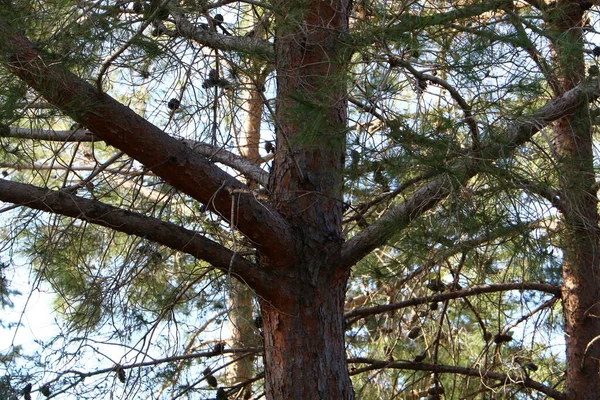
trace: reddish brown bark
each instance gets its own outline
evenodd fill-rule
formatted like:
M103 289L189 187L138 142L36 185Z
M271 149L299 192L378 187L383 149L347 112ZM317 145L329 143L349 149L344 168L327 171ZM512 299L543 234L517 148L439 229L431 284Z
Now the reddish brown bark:
M226 219L231 216L232 202L237 213L233 217L238 228L254 241L263 252L279 259L287 259L289 244L292 240L288 225L268 204L261 204L247 187L223 171L206 158L196 153L180 140L171 137L158 128L106 94L98 93L95 87L80 79L57 63L43 59L31 42L17 32L5 21L0 19L0 48L4 52L7 68L41 94L51 103L62 110L109 144L125 152L184 193L214 209Z
M56 105L102 136L107 142L136 158L182 191L199 200L214 205L226 219L233 204L240 213L238 227L258 245L262 267L243 262L235 267L246 283L261 291L265 335L266 392L269 399L349 399L353 397L345 359L342 322L344 291L350 265L402 227L447 196L452 188L447 177L434 180L417 190L414 195L341 249L342 175L346 121L345 81L341 50L347 27L347 1L279 2L276 41L278 89L277 118L277 150L269 185L274 208L259 203L246 187L127 109L62 69L45 64L28 41L10 32L0 21L0 32L10 69ZM597 382L597 345L592 346L584 358L585 348L598 332L596 283L598 250L596 200L592 192L591 139L587 118L587 105L571 101L577 115L561 120L556 130L556 144L563 175L562 190L569 207L565 215L565 284L563 289L567 330L569 374L567 389L585 399L598 392ZM483 150L491 158L522 143L556 115L545 115L510 135L510 142ZM581 64L577 64L572 78L563 73L566 91L582 78ZM81 218L81 214L48 207L42 195L37 208ZM476 165L457 165L465 179L476 173ZM573 9L567 13L569 31L582 14ZM225 252L216 257L226 268ZM106 222L103 214L87 220ZM557 61L568 65L572 61Z
M565 391L570 398L589 399L597 399L600 392L599 362L600 358L600 343L592 344L593 339L600 334L600 279L598 271L600 252L598 229L597 198L593 191L592 148L591 132L588 124L589 116L587 109L582 109L576 117L560 120L555 129L561 174L560 180L561 192L567 206L567 212L563 213L564 228L561 239L564 254L563 267L563 285L562 289L567 367Z
M280 290L288 293L276 303L262 301L262 308L265 336L265 362L267 366L265 377L266 394L268 399L352 399L354 394L349 377L345 351L343 320L343 308L345 285L347 276L339 276L332 280L324 279L316 285L302 281L292 281ZM302 382L302 384L290 384L290 382ZM302 269L299 265L298 272Z
M262 301L265 340L266 390L268 399L352 399L353 393L347 367L344 343L343 316L344 293L349 269L338 265L341 247L342 177L347 112L346 105L346 85L339 51L344 47L341 39L348 30L347 1L285 2L277 3L282 10L277 22L276 52L277 56L277 151L274 159L269 185L272 200L278 210L291 224L298 238L289 250L294 256L294 264L262 257L262 262L278 270L281 278L278 296ZM289 382L304 382L300 385L290 385Z
M342 175L347 114L346 95L346 84L339 51L343 46L342 39L348 28L347 1L284 2L280 4L283 10L277 22L278 31L276 44L277 64L277 150L270 181L272 199L283 214L308 237L326 240L340 236L341 230L342 196Z
M594 338L600 335L600 284L599 268L600 254L598 227L597 197L593 189L594 180L592 138L588 102L583 102L574 114L556 121L554 132L554 146L559 172L560 195L567 207L562 213L564 227L561 237L561 246L564 254L562 295L565 322L566 358L567 369L565 391L568 398L577 398L582 400L597 399L600 392L599 364L600 356L600 343L593 343ZM560 1L550 13L549 19L552 25L559 33L554 41L555 63L562 89L566 91L576 86L584 78L585 70L581 24L584 12L578 2Z
M263 269L246 260L232 251L209 239L200 235L195 231L188 230L178 225L162 221L93 200L80 197L68 192L50 190L26 184L0 179L0 193L2 193L2 201L23 205L29 208L40 210L79 219L132 235L137 235L178 250L209 262L214 266L235 276L243 276L248 279L244 281L260 294L272 293L272 289L275 279Z

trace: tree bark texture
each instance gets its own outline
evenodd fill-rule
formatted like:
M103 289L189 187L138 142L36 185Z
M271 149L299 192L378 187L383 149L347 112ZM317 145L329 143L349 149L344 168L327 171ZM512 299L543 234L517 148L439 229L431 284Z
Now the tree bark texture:
M597 202L597 197L593 188L595 180L593 166L593 147L588 101L580 104L574 114L556 121L554 129L554 150L558 165L560 195L567 207L562 213L563 230L561 234L561 245L564 255L562 270L563 278L562 294L565 323L566 357L567 370L565 388L567 398L592 400L600 397L600 342L594 343L594 339L600 334L600 278L598 269L600 257ZM563 91L570 90L582 81L585 75L585 66L583 54L583 40L581 28L584 12L578 2L560 1L550 13L550 22L559 34L554 41L554 59L559 81Z
M352 399L354 395L349 377L345 351L343 320L343 310L346 276L340 276L331 282L324 281L316 286L297 282L290 282L290 286L284 289L288 294L284 300L276 303L262 301L262 312L264 325L266 374L265 376L267 399ZM290 385L290 382L305 382L301 385Z
M268 399L352 399L353 394L347 366L344 342L343 317L344 294L349 268L340 265L343 169L347 118L346 84L342 59L343 38L348 29L347 1L326 0L305 2L277 2L282 11L277 18L276 49L277 88L276 121L276 150L269 185L272 203L290 224L296 235L294 246L288 250L294 255L294 264L262 256L260 261L273 267L282 278L278 296L262 301L265 340L266 390ZM294 381L303 381L305 385L289 385Z
M344 47L342 40L348 29L347 3L342 1L280 2L283 11L277 21L276 59L277 79L277 150L270 181L272 199L281 213L307 237L325 240L341 235L342 196L342 174L347 120L346 85L340 51Z

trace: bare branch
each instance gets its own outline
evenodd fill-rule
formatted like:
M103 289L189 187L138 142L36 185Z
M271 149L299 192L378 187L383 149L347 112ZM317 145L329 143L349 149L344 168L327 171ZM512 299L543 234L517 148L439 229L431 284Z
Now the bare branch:
M356 375L365 371L376 370L384 368L389 368L419 371L426 371L440 373L447 373L477 377L496 380L510 385L510 383L533 389L545 394L554 399L561 400L567 400L567 396L563 393L555 389L545 385L528 377L514 374L507 374L479 369L456 366L408 362L391 362L373 359L363 358L350 358L347 363L356 364L368 364L367 367L358 368L351 372L351 375Z
M95 137L93 133L85 129L65 130L54 130L36 129L13 127L3 127L0 131L0 136L13 138L64 142L86 142L103 141L99 138Z
M415 298L395 303L387 304L366 308L355 309L345 314L345 319L356 319L375 314L392 311L412 306L434 302L438 302L453 299L477 295L484 293L490 293L513 290L534 290L548 293L558 297L560 296L560 288L556 286L548 284L535 282L509 282L497 284L475 286L467 289L452 291L435 295Z
M68 370L61 372L59 376L48 383L52 383L57 381L62 377L68 375L74 375L78 378L68 386L69 388L75 386L86 378L99 375L114 373L117 369L124 370L147 367L152 367L167 363L172 363L177 361L194 360L201 358L209 358L215 356L215 351L211 351L199 352L176 356L167 357L159 359L124 365L119 364L109 367L86 372L75 370ZM239 359L254 355L262 350L262 348L232 348L228 349L223 349L220 354L233 354L239 356L213 371L217 371L223 368L228 364L232 363ZM262 378L263 374L258 375L260 376L251 379L258 380ZM66 390L61 390L63 391L54 393L54 396L61 393L66 392ZM196 384L205 379L202 377Z
M206 46L225 51L235 51L245 53L249 53L261 57L267 61L274 62L275 55L274 46L268 41L252 36L230 36L214 32L201 25L194 25L184 16L180 13L172 13L176 26L177 34Z
M257 182L261 185L266 187L268 183L268 173L255 163L245 158L230 152L218 146L214 146L209 144L188 140L183 141L192 149L202 155L215 162L218 162L230 167L243 174L247 177Z
M220 147L190 140L183 140L183 142L196 152L211 160L225 165L232 168L258 182L265 187L268 182L268 174L256 164L246 159L228 151ZM0 128L0 136L7 137L38 140L66 142L103 142L102 138L85 129L69 130L51 130L10 127L3 131Z

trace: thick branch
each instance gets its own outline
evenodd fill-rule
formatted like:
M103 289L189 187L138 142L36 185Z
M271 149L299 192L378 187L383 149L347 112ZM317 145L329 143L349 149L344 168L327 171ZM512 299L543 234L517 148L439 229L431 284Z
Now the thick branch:
M56 63L46 62L27 38L15 32L5 21L0 19L0 47L6 67L40 93L50 102L111 145L121 150L147 167L174 187L213 209L230 222L234 221L237 228L254 242L263 253L274 259L278 259L285 263L290 257L288 250L292 243L290 227L277 212L266 204L260 203L247 187L217 167L213 162L191 150L185 143L170 136L106 94L98 92L95 88Z
M448 174L441 175L417 189L408 199L391 209L376 222L368 227L346 242L342 249L342 265L349 268L374 249L384 244L393 235L406 227L410 222L435 206L449 195L458 184L462 185L484 168L485 164L509 155L514 149L531 139L535 134L552 122L572 114L578 105L600 95L597 81L588 80L559 97L551 100L527 118L524 117L517 121L501 135L494 136L483 142L478 155L472 152L456 162L455 166L450 168L452 175Z
M456 366L408 362L391 362L379 360L363 358L350 358L347 363L362 364L368 364L367 367L358 368L350 373L354 375L367 371L385 368L390 368L406 370L435 372L438 373L447 373L477 377L496 380L508 384L510 383L533 389L545 394L554 399L561 400L568 400L565 394L553 388L549 387L527 377L514 374L507 374L479 369Z
M197 232L186 229L174 224L108 205L95 200L86 199L74 195L66 191L53 191L26 184L0 179L0 200L27 207L79 219L125 233L135 235L164 245L191 255L197 258L208 262L225 273L240 277L260 294L272 289L272 280L260 267L249 262L241 256L217 243L202 236Z

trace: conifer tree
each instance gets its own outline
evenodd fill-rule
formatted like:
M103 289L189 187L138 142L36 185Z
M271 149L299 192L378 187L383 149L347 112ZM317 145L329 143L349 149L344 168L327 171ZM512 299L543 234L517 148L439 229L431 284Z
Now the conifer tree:
M598 7L597 1L360 1L338 0L242 2L113 0L58 2L4 0L0 4L0 167L0 202L4 221L0 300L9 307L17 294L8 277L15 272L31 276L35 288L52 291L60 332L27 355L15 346L1 358L7 369L0 392L99 399L118 392L120 397L318 399L441 398L516 398L595 399L600 390L599 369L598 215L595 146L600 48L593 43ZM227 318L252 338L227 343L221 329ZM227 378L228 365L237 365L234 379ZM243 293L245 305L231 301Z

